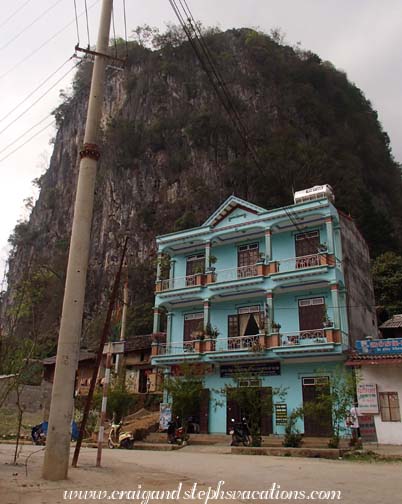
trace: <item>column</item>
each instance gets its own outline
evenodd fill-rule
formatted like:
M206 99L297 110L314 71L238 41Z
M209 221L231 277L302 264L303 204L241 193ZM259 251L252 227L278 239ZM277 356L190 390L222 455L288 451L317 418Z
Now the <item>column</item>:
M272 238L271 240L272 233L270 228L266 228L268 229L265 229L265 262L267 263L271 261L272 259Z
M205 247L205 272L206 272L210 269L211 263L210 265L211 248L211 244L210 242L206 242Z
M340 324L340 318L339 297L339 285L337 284L332 284L331 287L331 293L333 309L334 325L334 329L341 329Z
M204 328L205 330L210 322L210 302L209 300L205 300L203 305L204 309Z
M266 330L267 334L268 334L272 333L273 327L272 328L272 323L274 320L274 312L273 299L273 295L272 291L267 291L266 296Z
M328 254L334 254L334 233L333 226L332 217L327 217L325 223L326 223L327 239L327 246Z
M160 332L160 317L161 313L159 309L159 307L154 307L153 328L153 333L157 333Z
M157 268L156 277L156 281L159 282L161 278L161 265L163 254L162 252L158 252L157 257Z
M168 312L167 315L167 321L166 336L166 340L167 352L168 354L168 349L171 342L172 330L172 322L173 314L172 312Z
M174 289L174 285L175 281L174 282L175 274L175 262L176 262L173 258L170 262L169 282L169 287Z

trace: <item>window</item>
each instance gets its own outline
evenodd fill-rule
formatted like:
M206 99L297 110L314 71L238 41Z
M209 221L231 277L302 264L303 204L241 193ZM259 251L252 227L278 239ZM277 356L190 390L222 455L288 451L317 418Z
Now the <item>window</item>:
M203 330L203 320L204 316L202 312L185 315L184 320L184 333L183 337L184 341L191 341L193 338L193 333Z
M307 331L311 330L322 329L325 315L325 305L323 296L318 298L314 298L306 299L299 300L298 304L299 312L299 331Z
M257 275L257 269L255 265L259 260L259 243L254 243L252 244L244 245L238 247L238 278L241 278L255 276Z
M316 266L320 265L320 259L318 255L319 250L320 246L320 236L319 231L312 231L310 232L300 233L295 236L295 249L296 257L301 258L296 260L296 269L298 269Z
M397 392L379 392L380 405L381 419L385 422L394 422L401 421L399 405L399 400Z
M228 316L228 337L231 338L235 337L251 335L256 335L260 333L259 328L262 323L262 319L259 305L244 307L238 309L238 314Z

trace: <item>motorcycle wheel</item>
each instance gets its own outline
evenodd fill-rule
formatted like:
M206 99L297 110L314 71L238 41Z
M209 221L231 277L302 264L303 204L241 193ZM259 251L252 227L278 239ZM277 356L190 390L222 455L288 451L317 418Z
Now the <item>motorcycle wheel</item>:
M183 439L179 438L177 439L176 440L176 444L180 446L183 444Z
M243 442L243 446L248 447L246 446L250 446L250 439L247 435L246 439L245 437L242 442Z
M108 446L110 449L114 449L115 446L114 445L109 439L108 442Z
M134 443L132 439L126 439L121 442L121 447L127 449L132 449Z

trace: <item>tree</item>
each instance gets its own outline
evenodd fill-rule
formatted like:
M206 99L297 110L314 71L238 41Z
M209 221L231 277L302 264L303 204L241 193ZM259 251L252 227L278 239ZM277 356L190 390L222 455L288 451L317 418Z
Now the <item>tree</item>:
M387 252L377 257L378 258L373 262L372 271L376 302L381 308L386 310L386 316L390 317L395 314L402 313L402 256L392 252Z
M196 366L186 365L182 364L179 368L178 375L165 378L163 385L164 390L167 392L173 403L173 415L181 417L182 425L186 431L187 429L188 418L198 411L200 404L200 399L203 388L203 381Z
M319 388L317 400L305 403L299 413L305 417L306 413L315 418L316 422L320 424L326 417L326 412L331 410L332 420L332 437L329 442L329 447L334 448L339 447L340 435L351 407L355 403L356 393L356 377L353 373L340 365L334 371L331 377L330 387L323 383Z

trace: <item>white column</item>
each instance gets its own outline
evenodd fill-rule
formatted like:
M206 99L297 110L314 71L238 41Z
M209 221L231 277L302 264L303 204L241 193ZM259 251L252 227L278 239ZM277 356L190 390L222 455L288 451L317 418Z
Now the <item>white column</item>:
M160 281L161 277L161 263L163 254L162 252L158 252L157 259L157 265L156 280L157 282Z
M332 217L328 217L326 220L327 241L327 246L328 254L334 254L334 235Z
M340 324L340 318L339 297L339 288L338 284L335 284L331 285L331 295L333 308L334 326L335 329L341 329Z
M210 302L209 300L205 300L203 305L204 309L204 328L205 330L207 326L210 321Z
M272 260L272 242L271 237L272 233L270 228L266 228L268 229L265 229L265 262L267 263Z
M272 333L272 323L274 320L274 312L273 297L273 293L269 291L269 292L266 293L267 315L267 322L266 320L267 326L267 332L268 334Z
M175 268L175 263L176 261L172 259L170 262L169 282L169 286L170 288L174 288Z
M205 271L206 273L209 269L211 265L210 263L211 249L211 243L209 242L208 241L205 245Z
M167 348L168 348L171 342L172 330L172 323L173 313L169 312L167 315L167 321L166 338L166 342Z
M157 333L160 332L160 311L158 307L154 307L153 327L153 333Z

